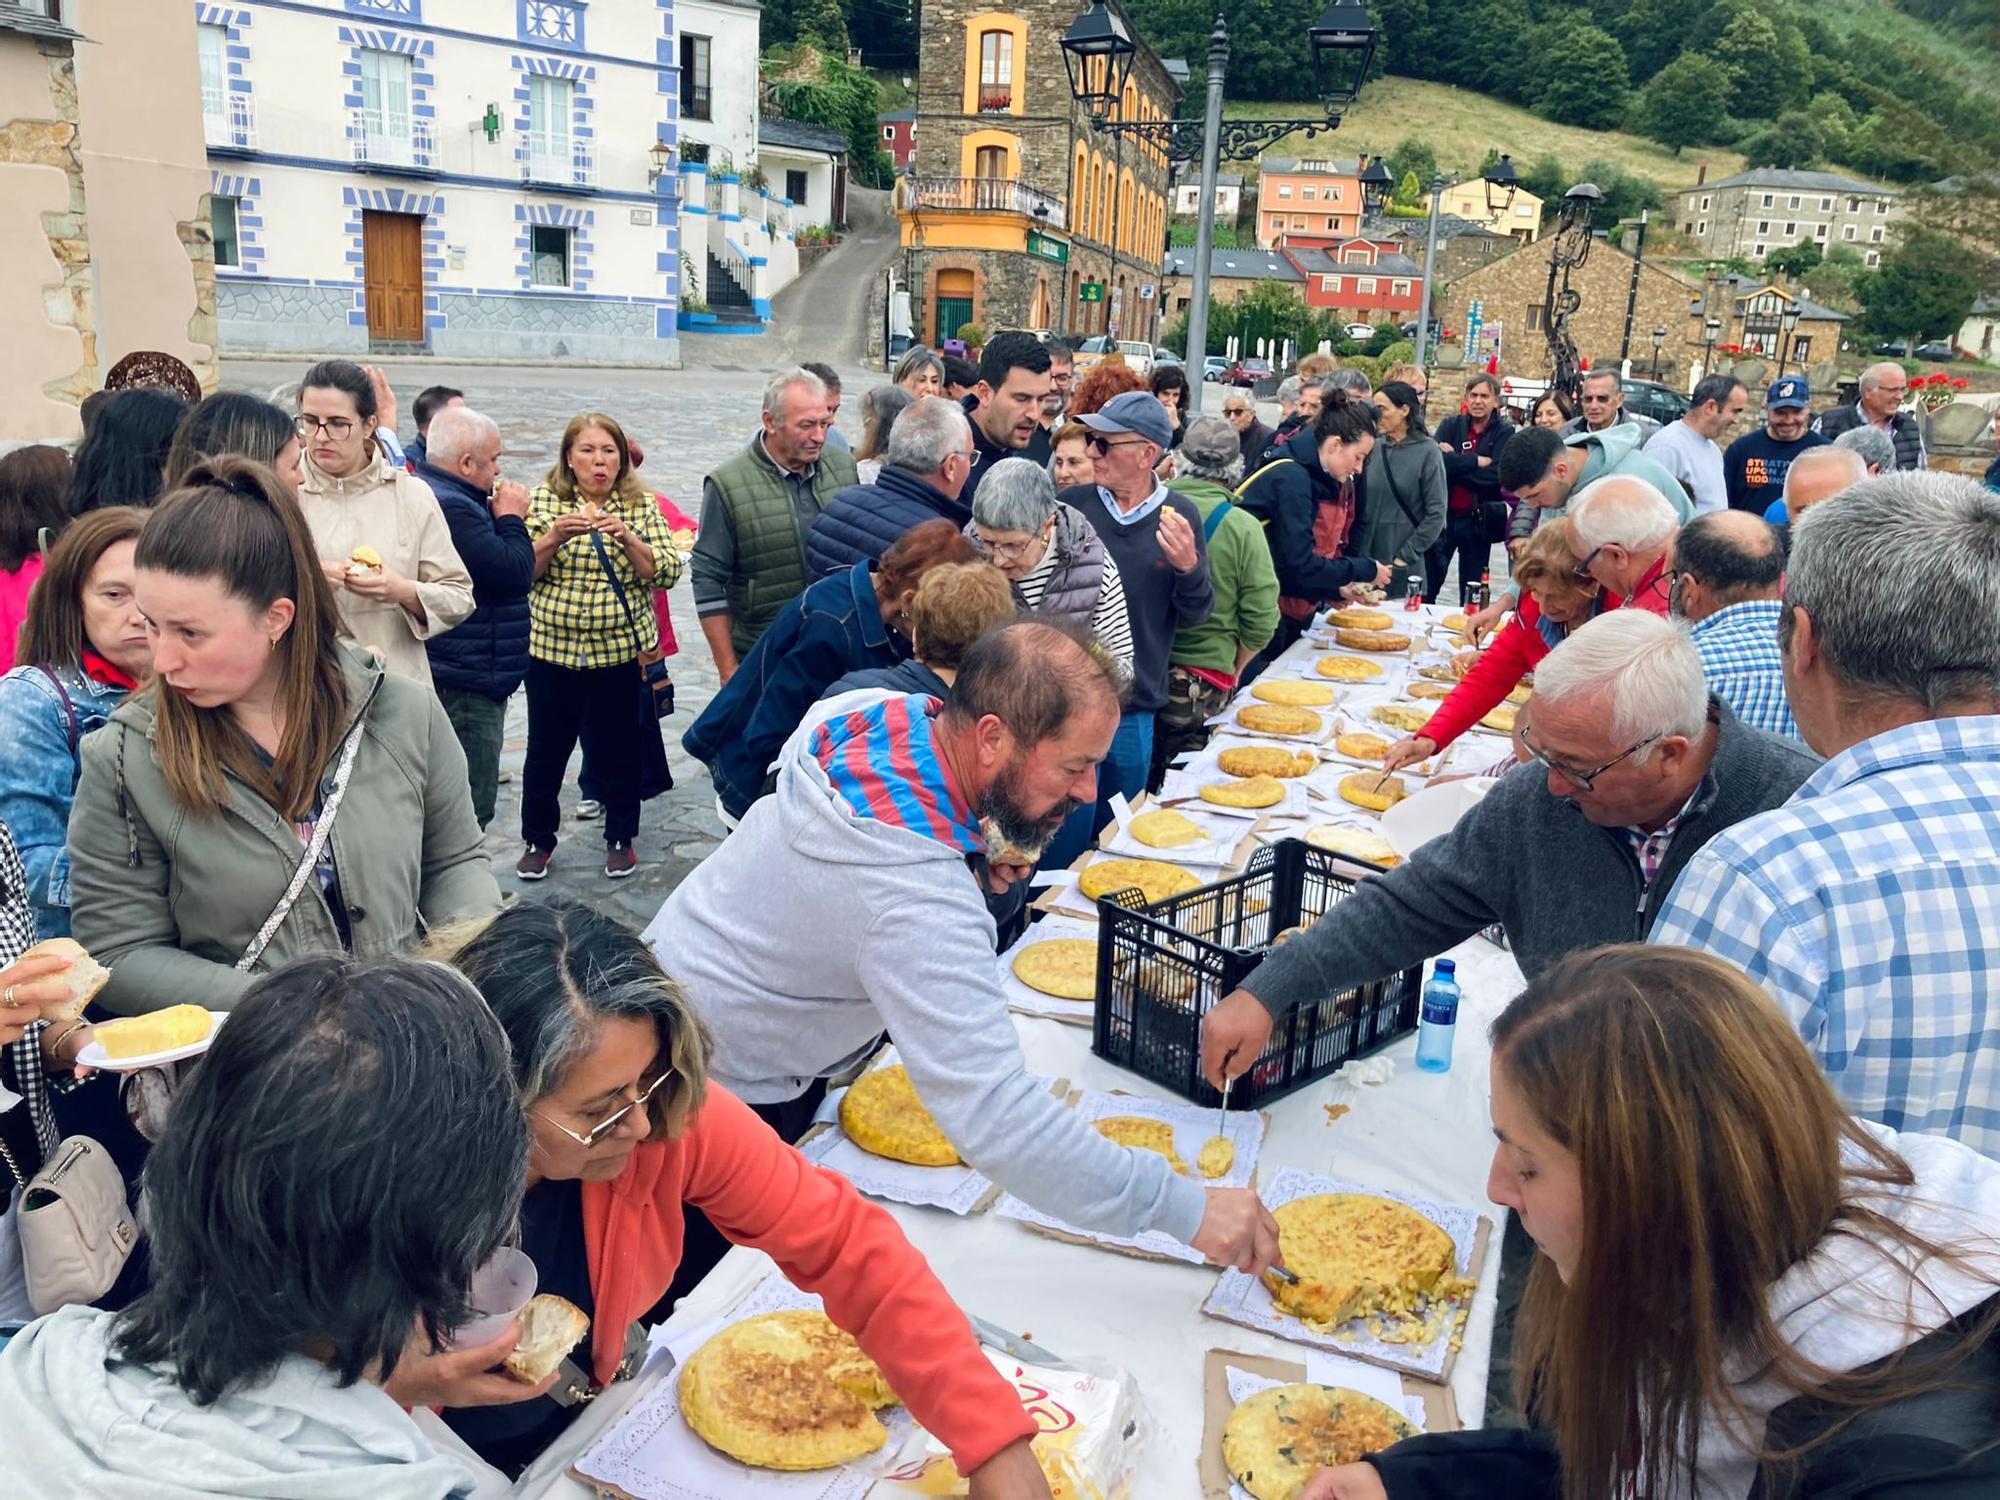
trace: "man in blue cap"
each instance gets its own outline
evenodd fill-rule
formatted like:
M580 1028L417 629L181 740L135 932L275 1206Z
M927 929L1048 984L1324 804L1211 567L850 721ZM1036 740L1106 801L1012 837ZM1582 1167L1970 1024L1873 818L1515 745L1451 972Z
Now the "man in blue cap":
M1133 647L1133 679L1129 700L1111 749L1098 771L1098 808L1080 810L1043 855L1046 868L1069 863L1110 819L1109 799L1118 792L1130 799L1145 789L1150 767L1154 715L1166 705L1172 643L1178 629L1206 621L1214 607L1200 513L1188 499L1170 492L1154 471L1172 443L1173 422L1162 402L1146 392L1129 392L1110 399L1099 412L1077 418L1091 432L1087 443L1094 458L1096 483L1065 488L1057 497L1087 517L1118 568L1125 595Z
M1803 451L1829 443L1829 439L1810 431L1810 388L1804 376L1786 376L1773 383L1767 392L1765 428L1738 437L1724 452L1725 484L1730 508L1762 516L1770 505L1783 497L1785 479L1793 460Z

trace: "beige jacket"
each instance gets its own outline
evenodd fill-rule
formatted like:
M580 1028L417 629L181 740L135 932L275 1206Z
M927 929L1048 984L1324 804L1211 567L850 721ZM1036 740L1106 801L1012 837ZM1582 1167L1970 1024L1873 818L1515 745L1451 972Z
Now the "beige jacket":
M345 562L358 544L372 545L390 569L415 581L426 619L420 622L401 607L338 589L336 598L354 641L378 654L391 672L428 684L433 680L423 641L459 625L474 609L473 586L433 492L422 480L388 463L378 450L369 466L353 476L338 479L321 472L307 457L300 501L322 559Z

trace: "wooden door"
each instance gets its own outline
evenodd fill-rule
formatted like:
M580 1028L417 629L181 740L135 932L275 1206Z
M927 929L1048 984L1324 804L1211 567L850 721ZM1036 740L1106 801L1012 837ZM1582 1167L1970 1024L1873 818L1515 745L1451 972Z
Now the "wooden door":
M365 306L369 332L372 339L421 343L424 337L421 216L365 210L363 216Z

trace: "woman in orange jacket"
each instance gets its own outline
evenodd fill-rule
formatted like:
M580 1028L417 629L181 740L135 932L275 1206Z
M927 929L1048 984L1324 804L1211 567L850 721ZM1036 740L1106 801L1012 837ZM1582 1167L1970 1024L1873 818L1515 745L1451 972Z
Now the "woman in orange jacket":
M591 1316L589 1341L572 1356L595 1390L628 1373L627 1334L668 1289L681 1258L684 1204L696 1205L732 1242L765 1250L792 1283L822 1297L828 1317L855 1336L918 1420L948 1447L981 1500L1048 1500L1049 1491L1028 1442L1035 1429L1014 1389L984 1356L964 1315L888 1212L864 1200L847 1180L806 1161L735 1097L705 1082L709 1037L677 986L635 934L581 903L516 904L474 931L441 938L438 954L470 978L507 1030L530 1131L530 1163L519 1245L536 1263L540 1290L565 1297ZM514 1476L559 1435L578 1410L500 1374L474 1369L439 1394L444 1419L485 1461Z

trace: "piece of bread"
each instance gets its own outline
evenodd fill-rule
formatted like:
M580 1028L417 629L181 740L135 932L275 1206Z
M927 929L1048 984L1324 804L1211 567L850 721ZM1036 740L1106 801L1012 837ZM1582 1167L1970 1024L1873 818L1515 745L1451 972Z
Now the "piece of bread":
M200 1042L210 1035L215 1023L211 1013L200 1006L181 1004L144 1015L100 1023L93 1029L92 1038L112 1061L147 1056Z
M78 1018L90 1000L108 982L110 972L96 962L80 944L66 936L35 943L21 955L22 959L45 957L68 957L72 963L60 976L69 986L70 994L67 1000L45 1004L42 1012L44 1020L54 1023L70 1022Z
M520 1315L521 1339L503 1366L509 1374L528 1385L538 1385L558 1367L589 1329L591 1319L582 1310L564 1298L551 1294L540 1294L531 1299Z
M383 566L383 559L376 549L365 543L356 546L351 552L348 564L348 571L379 572Z
M1336 631L1335 637L1337 644L1352 649L1379 652L1396 652L1406 650L1411 644L1410 637L1405 633L1385 630L1371 630L1343 628Z

